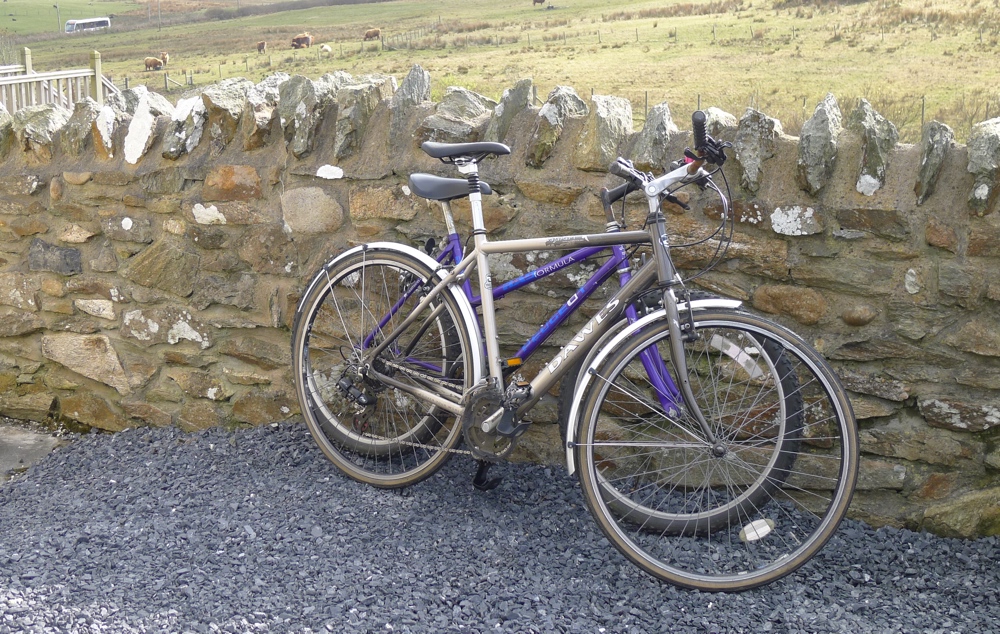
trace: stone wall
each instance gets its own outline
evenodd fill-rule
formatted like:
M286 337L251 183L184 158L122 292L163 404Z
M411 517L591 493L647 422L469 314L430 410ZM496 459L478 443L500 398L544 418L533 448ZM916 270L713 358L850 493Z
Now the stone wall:
M420 153L420 141L502 140L513 148L513 155L485 163L481 172L496 192L485 201L487 222L495 238L602 231L604 215L595 195L601 186L618 184L603 170L619 153L647 169L661 170L689 144L690 132L678 130L665 103L651 109L641 130L635 131L628 101L614 97L581 98L570 88L557 88L540 108L533 105L530 79L508 89L499 103L457 87L432 104L427 73L417 66L403 79L335 73L316 80L276 75L257 85L238 78L171 103L143 89L130 90L103 106L87 101L71 111L47 105L0 117L0 414L36 420L58 420L112 431L138 425L174 425L190 430L216 425L271 423L298 415L289 366L289 327L300 289L318 265L347 246L376 239L419 244L444 232L438 209L408 192L406 175L417 170L452 176L450 169ZM861 430L863 465L853 514L876 524L904 525L950 535L1000 533L1000 310L1000 214L995 213L1000 119L979 124L966 147L955 143L947 126L929 123L921 145L897 145L895 128L864 102L846 114L829 95L795 138L784 135L779 122L750 109L739 118L710 108L710 133L736 144L725 169L735 200L736 234L724 261L697 283L790 325L829 358L851 391ZM520 344L580 282L580 270L547 279L500 307L505 347ZM691 193L692 212L669 209L676 243L707 235L717 223L719 209L705 193ZM517 454L524 459L562 461L554 425L536 425ZM496 260L500 277L512 277L554 255L538 254ZM709 258L715 247L704 245L675 251L678 264L693 272ZM641 203L626 209L632 222L643 216ZM459 221L467 228L468 207L458 204ZM550 403L539 418L554 415Z

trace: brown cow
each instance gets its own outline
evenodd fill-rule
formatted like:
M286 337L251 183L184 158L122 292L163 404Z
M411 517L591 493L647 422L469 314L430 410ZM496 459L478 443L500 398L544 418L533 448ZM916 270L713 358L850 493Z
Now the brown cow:
M162 68L163 64L162 60L158 58L154 57L146 57L144 61L146 70L159 70Z
M302 33L296 36L292 40L292 48L297 49L303 48L307 48L311 46L313 38L308 32Z
M545 0L532 0L533 2L533 6L536 4L543 4L547 1Z
M381 33L379 28L374 28L366 31L364 35L364 41L380 39Z
M160 58L164 66L166 66L167 65L169 60L169 56L168 52L161 52L160 54Z
M256 45L258 54L265 53L266 53L267 46L267 42L265 41L259 41Z

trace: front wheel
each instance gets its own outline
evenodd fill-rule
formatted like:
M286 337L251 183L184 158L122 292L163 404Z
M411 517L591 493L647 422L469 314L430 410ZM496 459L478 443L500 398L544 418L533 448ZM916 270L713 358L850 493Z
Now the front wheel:
M649 377L640 355L656 354L674 377L678 376L670 361L667 323L653 323L606 354L592 371L574 443L578 473L587 503L604 534L627 557L650 574L682 586L706 590L740 590L766 584L792 572L813 556L828 540L847 511L857 474L857 430L849 402L833 371L805 342L783 327L753 315L729 310L702 310L694 315L698 339L685 344L687 370L695 398L710 426L711 440L683 407L677 408Z

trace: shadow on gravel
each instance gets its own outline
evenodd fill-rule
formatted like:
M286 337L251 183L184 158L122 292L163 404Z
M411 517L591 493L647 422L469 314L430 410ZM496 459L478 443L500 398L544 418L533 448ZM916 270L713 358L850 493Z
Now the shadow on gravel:
M700 594L663 584L640 572L609 546L586 511L576 481L560 469L529 465L500 465L495 471L506 478L497 490L483 494L470 486L475 464L459 456L432 479L401 492L375 490L342 477L323 457L302 425L280 424L232 433L216 429L192 434L161 428L79 436L0 488L0 632L64 631L319 632L953 632L992 631L1000 620L998 545L996 538L965 542L847 522L827 547L795 575L763 588L738 594Z

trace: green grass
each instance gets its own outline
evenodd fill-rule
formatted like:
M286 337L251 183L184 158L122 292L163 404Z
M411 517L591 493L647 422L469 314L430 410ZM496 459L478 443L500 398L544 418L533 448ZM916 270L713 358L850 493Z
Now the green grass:
M163 73L144 72L142 58L166 49L172 56L166 72L176 80L189 73L198 86L226 77L245 76L256 81L277 70L314 77L337 69L356 74L383 72L402 78L415 62L431 72L433 97L438 99L448 85L461 85L495 99L521 78L532 77L542 98L557 85L571 85L584 97L592 93L617 95L631 100L638 128L647 106L666 101L683 127L694 108L715 106L739 116L751 105L780 120L793 135L827 92L834 93L846 114L862 96L900 128L902 141L917 142L922 119L948 122L963 140L973 123L1000 114L999 11L994 0L881 0L859 3L783 0L723 0L692 2L665 0L551 0L559 8L547 10L526 0L398 0L374 4L335 6L156 29L33 42L31 46L37 71L85 66L91 49L101 50L105 71L117 82L146 83L154 90L164 92ZM377 43L362 44L363 30L380 26L395 50L382 51ZM305 29L317 38L313 49L291 51L290 38ZM253 46L257 40L269 41L269 56L258 56ZM334 48L330 58L318 56L321 42ZM174 85L170 98L182 92Z
M55 2L44 0L5 0L0 6L0 33L12 35L29 35L41 33L62 33L66 20L108 16L136 9L140 6L136 1L80 0L59 0ZM58 5L58 11L54 5Z

